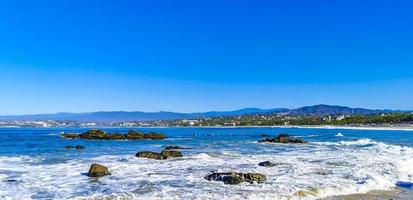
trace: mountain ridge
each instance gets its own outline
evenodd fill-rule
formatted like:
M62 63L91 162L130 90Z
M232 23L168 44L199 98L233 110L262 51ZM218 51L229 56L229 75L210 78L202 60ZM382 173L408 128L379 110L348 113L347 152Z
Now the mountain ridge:
M155 112L129 111L104 111L94 112L76 113L62 112L51 114L18 115L12 115L0 116L0 120L7 121L41 120L59 120L76 121L99 122L109 122L132 121L142 121L165 120L191 119L198 118L216 117L255 114L279 114L281 113L289 115L312 115L316 116L331 115L344 115L348 114L365 115L385 113L405 112L398 110L354 108L344 106L332 105L318 104L320 105L306 106L294 109L282 108L263 109L257 108L246 108L230 111L212 111L206 112L184 113L163 111Z

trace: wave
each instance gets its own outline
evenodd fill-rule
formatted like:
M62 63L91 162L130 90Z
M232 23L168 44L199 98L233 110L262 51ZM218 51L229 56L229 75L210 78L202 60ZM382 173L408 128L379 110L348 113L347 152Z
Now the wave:
M153 160L141 158L137 158L133 155L107 155L90 158L78 158L69 160L63 163L55 163L47 165L32 164L43 160L41 156L36 157L24 156L0 156L0 199L156 199L314 199L337 195L367 192L373 190L387 190L395 187L397 183L413 183L413 148L391 145L365 138L351 141L325 142L314 143L307 145L297 145L284 151L277 151L268 146L265 151L248 153L245 149L250 148L259 151L260 144L249 143L238 148L244 149L243 153L237 152L232 149L218 150L212 148L205 152L184 152L184 157L170 160ZM265 174L268 180L266 184L243 184L234 186L226 185L220 182L209 182L202 178L212 171L226 171L255 172ZM101 178L97 181L84 175L92 163L98 163L108 166L112 175ZM266 160L280 164L273 168L259 167L258 163Z

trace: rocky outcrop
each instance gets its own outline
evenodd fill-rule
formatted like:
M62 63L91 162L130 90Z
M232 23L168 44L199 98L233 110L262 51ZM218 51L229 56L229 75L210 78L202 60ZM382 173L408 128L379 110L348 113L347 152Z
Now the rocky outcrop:
M162 160L175 157L183 157L182 153L180 151L168 150L164 150L160 153L148 151L137 152L136 157L142 157L152 159Z
M239 184L245 182L252 183L256 182L257 183L263 183L267 181L266 176L262 174L256 173L244 173L230 172L227 172L223 173L213 173L209 175L204 177L206 180L211 181L221 181L225 183L226 184L234 185Z
M258 141L259 142L279 143L308 143L308 142L304 140L299 138L295 138L286 134L281 134L274 138L266 138L262 140Z
M264 167L272 167L276 166L276 164L269 161L265 161L260 163L257 165Z
M79 135L80 138L85 139L108 139L110 138L109 134L105 131L101 130L93 129L91 130L90 130L86 132Z
M140 157L152 159L162 160L165 159L161 153L154 152L148 151L141 151L143 152L138 152L136 155L136 157Z
M111 175L111 174L108 169L108 167L98 164L92 164L88 172L88 176L91 177L99 177L97 178L109 175Z
M79 138L79 134L73 133L65 133L61 135L64 136L62 137L73 139Z
M124 134L116 133L114 134L109 134L109 139L116 140L123 140L127 139L125 135Z
M71 133L67 134L62 134L63 137L72 139L81 138L79 139L100 140L129 140L150 139L163 139L167 138L167 135L160 133L151 132L146 134L141 132L130 130L127 134L123 134L119 133L110 134L105 131L101 130L93 129L81 134L75 134Z

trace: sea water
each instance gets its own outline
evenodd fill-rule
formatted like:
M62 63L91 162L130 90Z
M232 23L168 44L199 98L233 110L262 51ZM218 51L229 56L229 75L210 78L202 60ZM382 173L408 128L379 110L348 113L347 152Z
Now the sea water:
M170 137L164 140L153 140L117 141L105 140L99 141L61 138L61 133L83 132L88 129L22 129L2 128L0 132L0 199L159 199L315 199L344 194L364 193L375 190L391 190L397 187L407 187L413 185L413 131L378 130L322 129L279 128L139 128L133 129L147 132L153 131L165 133ZM207 181L203 177L213 172L229 172L227 171L261 173L267 175L267 182L263 184L254 184L226 185L221 182ZM177 145L194 149L182 150L184 157L165 160L153 160L134 156L139 151L160 151L167 145ZM309 141L309 144L280 144L258 143L263 134L277 136L280 132ZM112 175L97 179L87 177L87 170L93 162L107 166ZM83 145L87 148L82 150L65 149L66 145ZM264 161L276 163L275 167L262 167L257 164ZM109 132L122 132L126 133L128 129L103 129Z

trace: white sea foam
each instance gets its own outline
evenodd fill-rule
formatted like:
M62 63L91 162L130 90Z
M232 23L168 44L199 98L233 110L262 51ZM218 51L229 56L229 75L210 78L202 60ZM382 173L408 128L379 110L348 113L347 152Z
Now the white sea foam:
M353 141L327 142L312 143L308 145L278 145L282 148L295 147L293 151L272 152L268 151L258 154L253 154L230 151L219 151L187 153L184 158L180 158L168 160L154 160L137 158L133 155L112 156L112 155L101 156L90 159L74 159L63 163L41 164L44 158L23 156L19 157L0 157L0 199L100 199L104 198L113 199L315 199L335 195L367 192L373 190L385 190L393 188L397 181L413 182L413 148L385 144L368 139L361 139ZM264 184L257 184L225 185L220 182L210 182L202 178L212 171L223 172L227 171L256 172L266 174L268 181ZM96 162L108 166L113 175L94 180L81 173L86 173L90 165ZM267 160L280 164L273 168L259 167L258 163ZM256 142L257 149L274 148L272 146Z
M340 132L335 135L337 137L343 137L344 135Z

